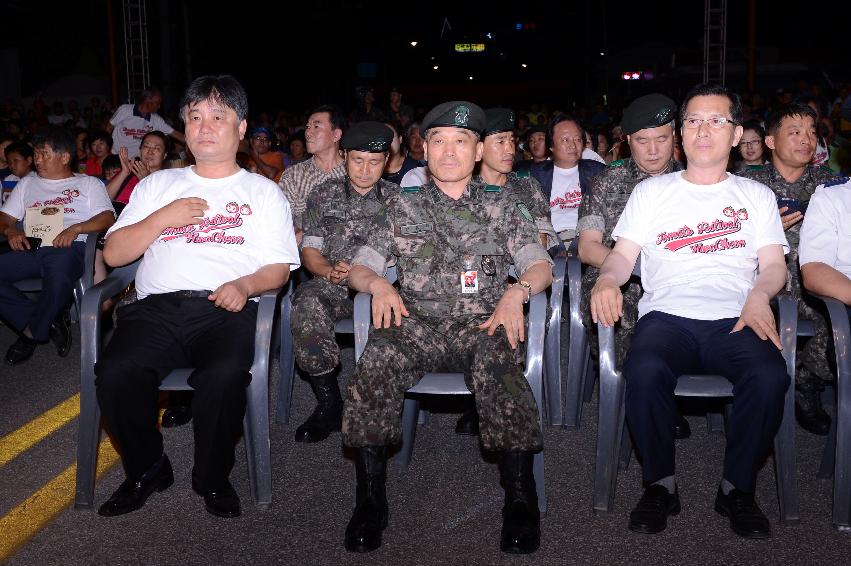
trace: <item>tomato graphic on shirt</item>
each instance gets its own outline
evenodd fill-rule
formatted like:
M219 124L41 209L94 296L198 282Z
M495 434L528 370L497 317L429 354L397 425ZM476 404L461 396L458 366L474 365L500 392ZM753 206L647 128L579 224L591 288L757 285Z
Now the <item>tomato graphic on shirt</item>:
M244 203L240 209L240 214L245 216L253 214L250 205Z
M238 212L239 208L239 204L235 202L231 202L226 205L226 211L229 213L233 214Z

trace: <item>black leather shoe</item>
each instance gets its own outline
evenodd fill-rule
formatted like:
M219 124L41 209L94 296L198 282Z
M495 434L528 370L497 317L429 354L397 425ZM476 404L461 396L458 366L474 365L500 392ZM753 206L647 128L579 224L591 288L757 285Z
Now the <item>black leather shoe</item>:
M31 339L21 336L11 345L7 351L5 358L6 363L12 366L18 365L26 361L31 358L35 350L37 343Z
M385 486L386 482L386 451L384 446L369 446L357 449L355 461L357 482L356 493L356 506L346 528L344 545L347 551L362 553L370 552L380 547L382 543L382 533L388 523L388 509Z
M629 529L635 532L647 534L654 534L663 531L667 526L667 517L678 515L681 509L677 488L672 495L664 486L654 484L646 488L640 500L630 514Z
M821 396L820 391L816 388L808 388L804 391L799 387L796 391L795 408L796 420L801 427L812 434L820 436L826 436L829 432L831 424L831 418L824 409L821 402Z
M233 518L241 516L240 500L238 495L228 480L221 489L204 492L197 488L193 479L192 489L204 498L205 507L208 512L216 516L224 518Z
M752 539L765 539L771 536L769 522L755 501L753 494L734 489L725 496L719 486L715 502L715 511L722 515L729 518L731 530L740 536Z
M343 404L337 380L339 369L317 376L310 376L309 381L312 389L317 399L317 405L312 413L305 422L295 430L295 441L309 443L324 441L332 432L341 430Z
M62 310L56 317L49 329L49 335L56 347L57 354L61 357L65 357L70 353L72 342L72 336L70 326L70 313L66 310Z
M540 515L533 471L533 453L524 451L504 451L499 462L501 478L505 491L505 501L502 512L503 518L501 533L500 547L503 552L513 554L529 554L536 551L540 544Z
M479 436L480 434L479 421L479 416L475 406L474 406L459 417L455 429L455 433L460 435Z
M170 428L184 425L191 421L192 417L191 407L186 405L177 405L173 406L169 406L163 413L161 421L161 426L164 428Z
M679 414L674 429L674 438L678 440L682 439L686 439L690 437L691 433L690 425L687 419L683 415Z
M99 508L98 513L103 516L115 516L125 514L139 509L143 506L150 495L155 491L162 492L174 483L172 467L168 458L165 454L138 480L126 479L112 496Z

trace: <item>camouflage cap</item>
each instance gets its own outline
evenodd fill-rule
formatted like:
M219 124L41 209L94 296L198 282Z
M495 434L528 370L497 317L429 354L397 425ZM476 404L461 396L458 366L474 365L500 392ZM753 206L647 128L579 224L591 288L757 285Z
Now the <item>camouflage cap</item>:
M471 130L480 134L485 128L485 113L478 105L465 101L450 101L437 106L428 112L422 122L421 129L423 136L431 127L457 127Z
M644 128L654 128L669 123L675 119L677 107L675 102L666 96L654 93L637 98L623 112L622 128L625 135L630 135Z
M341 147L346 150L352 150L377 153L381 152L385 152L389 150L394 134L392 130L384 123L375 121L365 121L354 124L346 130L341 140Z
M486 124L483 132L483 136L509 131L513 131L515 126L515 115L512 109L506 108L491 108L484 111Z

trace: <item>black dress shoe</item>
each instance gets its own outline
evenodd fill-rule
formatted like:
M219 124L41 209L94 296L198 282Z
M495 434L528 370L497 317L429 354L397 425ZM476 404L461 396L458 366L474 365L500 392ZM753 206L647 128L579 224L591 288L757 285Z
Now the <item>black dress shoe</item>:
M103 516L115 516L125 514L139 509L143 506L150 495L155 491L161 492L171 486L174 480L172 467L168 458L165 453L139 480L126 479L112 496L99 508L98 513Z
M682 439L686 439L690 437L691 433L690 425L687 419L683 415L679 414L674 429L674 438L678 440Z
M635 532L647 534L654 534L663 531L667 526L667 518L678 514L681 509L677 488L672 495L664 486L653 484L646 488L640 500L630 514L629 529Z
M12 366L20 364L31 358L36 347L37 343L31 339L21 336L11 345L7 351L5 358L6 363Z
M164 428L170 428L184 425L191 421L192 415L191 406L181 405L177 405L173 406L169 406L163 413L161 421L161 426Z
M753 539L765 539L771 536L769 522L755 501L753 494L734 489L725 496L719 486L715 502L715 511L722 515L729 518L731 529L741 537Z
M831 418L824 409L821 402L821 392L816 388L808 388L805 390L798 388L796 392L795 407L796 420L801 427L812 434L820 436L826 436L829 432L831 424Z
M204 498L205 507L208 512L216 516L224 518L234 518L241 516L240 500L238 495L228 480L222 488L205 492L199 490L193 480L192 489Z
M49 335L56 347L57 354L61 357L65 357L70 353L72 342L72 336L70 326L70 313L66 310L62 310L56 317L49 330Z
M455 433L461 435L480 436L479 417L475 405L460 416L456 424Z

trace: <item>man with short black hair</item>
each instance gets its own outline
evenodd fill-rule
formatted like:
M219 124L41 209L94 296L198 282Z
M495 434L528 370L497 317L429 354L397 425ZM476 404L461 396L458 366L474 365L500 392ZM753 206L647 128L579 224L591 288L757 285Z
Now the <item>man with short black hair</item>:
M0 230L6 237L12 252L0 254L0 316L19 337L9 348L4 361L11 365L21 364L32 356L37 344L53 340L61 357L70 353L71 339L68 308L74 286L84 272L85 243L88 237L109 228L115 221L114 211L103 185L98 179L74 173L71 166L76 150L74 139L68 131L56 126L51 126L36 133L33 142L37 176L24 176L16 185L0 210ZM40 209L42 215L61 214L64 229L50 241L42 240L37 250L25 235L31 216L26 210ZM42 278L42 290L35 303L15 287L14 282L29 278ZM16 228L19 221L24 221L24 231Z
M796 360L796 417L799 424L812 434L828 435L831 419L821 404L821 393L825 381L833 381L833 373L827 361L827 349L830 342L830 332L824 317L809 305L803 295L797 253L802 219L810 198L818 186L833 179L834 175L827 167L810 165L816 149L816 112L808 105L794 103L777 108L767 115L765 145L771 149L771 161L758 170L748 170L741 173L745 177L760 182L772 189L778 199L787 199L780 203L781 220L791 249L786 258L789 274L788 290L797 299L799 318L813 321L815 333L798 352Z
M612 235L617 242L604 261L590 297L593 320L611 327L623 314L621 285L627 282L641 254L641 281L645 292L638 303L639 317L624 364L626 420L641 460L645 491L630 515L629 528L637 533L658 533L666 528L668 517L681 511L675 474L674 428L677 412L674 391L679 377L688 374L716 374L732 382L734 399L727 423L727 443L722 477L713 508L728 519L733 532L747 538L769 538L771 526L754 499L757 474L771 448L783 414L784 398L789 381L770 301L783 286L787 275L783 253L788 250L773 193L766 186L725 172L729 154L742 136L741 98L722 86L700 85L689 91L680 109L683 143L688 160L687 170L648 178L634 188Z
M125 104L118 107L110 119L106 127L107 131L112 134L113 139L112 152L116 155L121 147L127 147L131 159L140 155L141 140L149 132L156 130L161 131L179 141L184 143L184 135L170 126L157 112L162 104L162 95L159 89L149 87L140 94L140 101L136 104Z
M346 177L325 181L313 190L308 197L301 251L304 266L315 278L298 285L293 296L291 324L296 362L305 373L317 400L317 406L308 418L295 432L296 442L316 442L326 439L330 433L340 429L343 404L339 389L340 349L335 338L335 322L353 316L353 306L347 282L350 265L356 249L367 241L370 230L383 223L387 200L398 191L398 186L381 178L394 132L384 123L367 121L353 125L343 136L341 144L345 152Z
M241 85L229 75L199 77L190 84L181 104L187 142L197 162L193 167L160 170L144 178L135 189L131 200L107 237L103 258L111 266L127 265L143 255L134 280L139 300L119 310L116 330L95 367L97 395L110 434L120 450L126 478L98 512L107 517L139 510L154 491L165 491L173 482L173 471L156 424L160 382L175 368L195 367L188 381L194 392L192 407L194 446L192 489L203 497L207 511L219 517L240 516L239 498L229 481L246 408L246 387L251 379L257 311L256 296L284 285L299 262L289 205L274 182L240 168L236 161L237 148L246 131L247 97Z
M339 146L343 131L343 115L338 107L331 105L323 105L318 107L310 114L304 132L308 152L311 158L287 168L281 176L279 184L290 204L293 224L300 239L303 228L307 199L313 189L325 181L344 178L345 174L345 163L340 153Z

